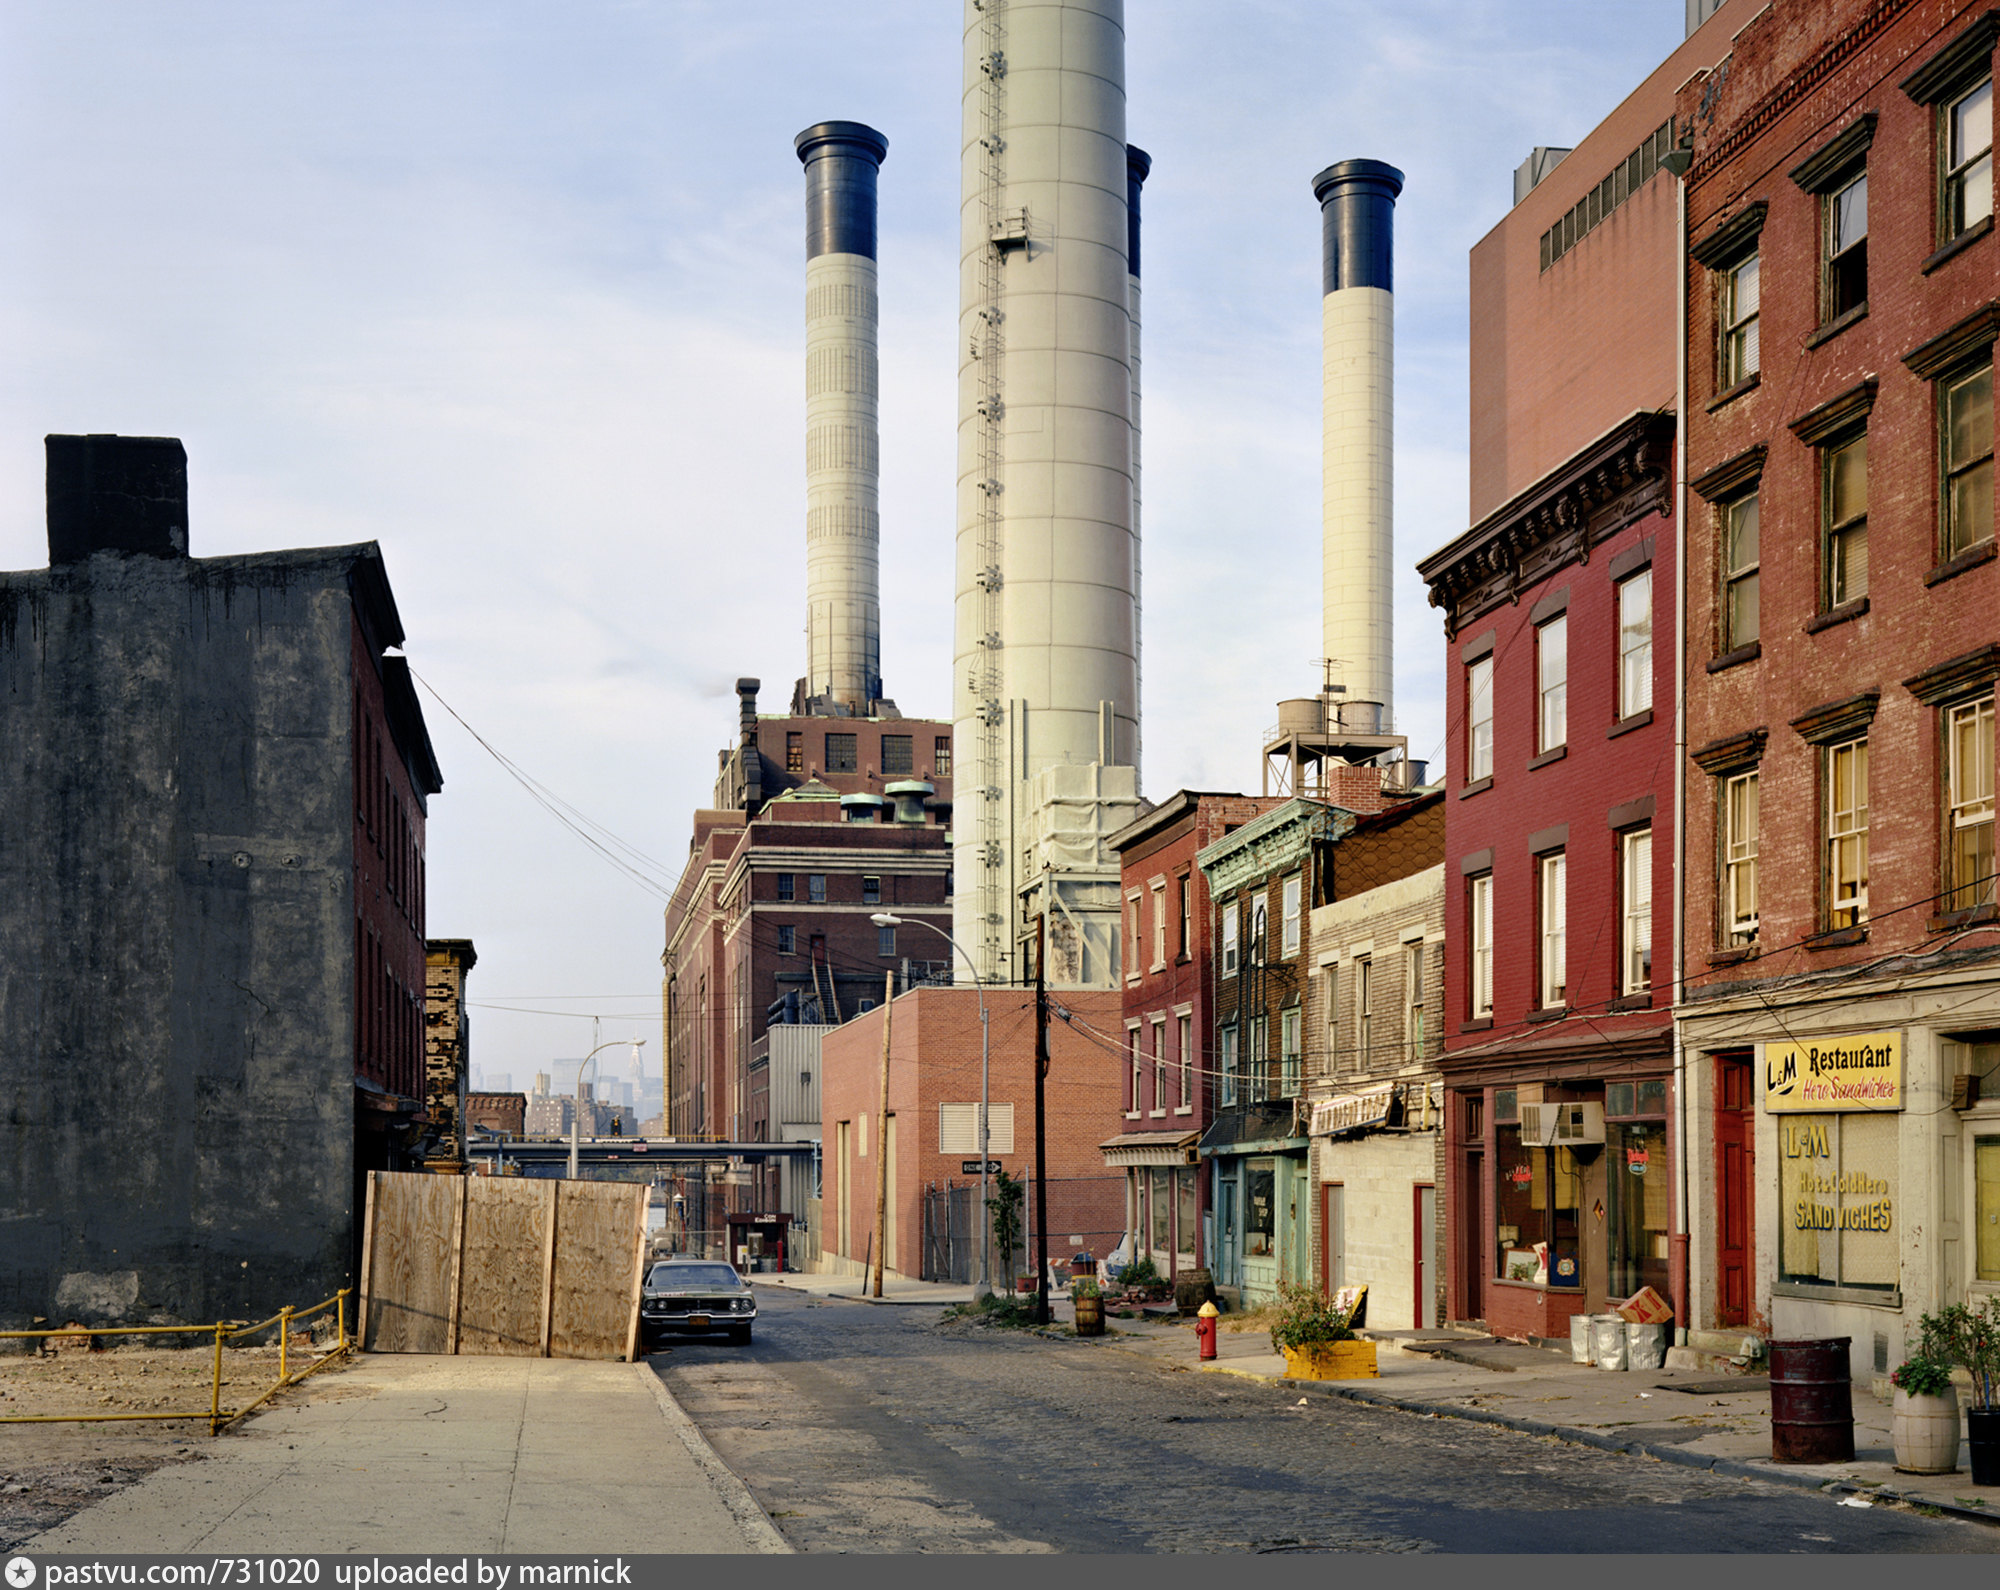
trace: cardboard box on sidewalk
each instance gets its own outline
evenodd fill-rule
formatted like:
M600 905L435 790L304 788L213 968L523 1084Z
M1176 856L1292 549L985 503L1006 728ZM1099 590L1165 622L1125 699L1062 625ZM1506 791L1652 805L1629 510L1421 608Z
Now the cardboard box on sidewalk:
M1673 1319L1672 1307L1649 1285L1616 1309L1619 1316L1627 1322L1646 1324L1665 1324Z

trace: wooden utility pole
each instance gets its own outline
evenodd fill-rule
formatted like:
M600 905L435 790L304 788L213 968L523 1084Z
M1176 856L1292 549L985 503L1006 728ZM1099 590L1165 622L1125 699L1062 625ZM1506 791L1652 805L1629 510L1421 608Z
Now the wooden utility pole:
M1048 1228L1045 1135L1045 1083L1050 1061L1048 1041L1048 1004L1045 979L1046 937L1048 895L1045 887L1042 915L1037 918L1036 991L1035 1011L1036 1029L1035 1113L1036 1221L1038 1264L1036 1317L1039 1324L1047 1326L1050 1322Z
M887 1162L890 1070L890 1047L894 992L894 972L885 975L884 1026L881 1054L880 1107L878 1118L876 1178L877 1182L876 1214L873 1246L875 1258L871 1296L882 1297L886 1234L886 1215L888 1192L888 1169Z

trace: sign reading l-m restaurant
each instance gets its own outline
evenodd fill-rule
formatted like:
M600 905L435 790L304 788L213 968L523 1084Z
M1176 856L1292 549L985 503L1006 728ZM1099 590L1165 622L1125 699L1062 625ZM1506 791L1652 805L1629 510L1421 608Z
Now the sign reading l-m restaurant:
M1768 1113L1859 1111L1895 1111L1903 1109L1902 1033L1885 1031L1794 1042L1774 1042L1764 1045L1764 1106Z

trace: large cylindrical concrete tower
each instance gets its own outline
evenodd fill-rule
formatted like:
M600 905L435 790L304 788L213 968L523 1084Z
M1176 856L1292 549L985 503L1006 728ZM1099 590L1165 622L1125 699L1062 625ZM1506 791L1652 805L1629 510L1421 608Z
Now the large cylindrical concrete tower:
M888 147L882 134L858 122L831 121L806 129L794 140L807 185L807 536L808 636L807 701L867 715L882 692L880 669L877 210L877 174Z
M1127 195L1128 211L1127 244L1129 339L1132 507L1133 586L1138 612L1143 617L1141 489L1141 325L1141 199L1143 185L1151 170L1152 158L1144 149L1127 145ZM1143 691L1143 623L1135 622L1135 659L1141 666L1139 681ZM1135 767L1143 765L1143 716L1138 714L1139 725L1132 754Z
M1117 859L1101 842L1136 811L1138 719L1138 564L1134 518L1131 290L1122 0L965 0L959 459L954 708L958 777L954 835L954 931L987 977L1021 977L1029 917L1047 916L1052 981L1111 986L1117 972Z
M1323 213L1323 636L1329 686L1345 686L1331 695L1346 732L1387 735L1393 728L1393 212L1404 174L1379 160L1355 159L1332 165L1314 178L1313 191Z

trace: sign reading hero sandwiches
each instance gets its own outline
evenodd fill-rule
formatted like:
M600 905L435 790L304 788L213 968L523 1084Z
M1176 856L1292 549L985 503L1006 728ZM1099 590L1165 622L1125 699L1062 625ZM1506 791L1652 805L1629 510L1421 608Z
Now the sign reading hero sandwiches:
M1764 1103L1767 1113L1859 1111L1899 1111L1904 1105L1901 1033L1890 1031L1836 1037L1801 1043L1767 1043L1764 1047Z

